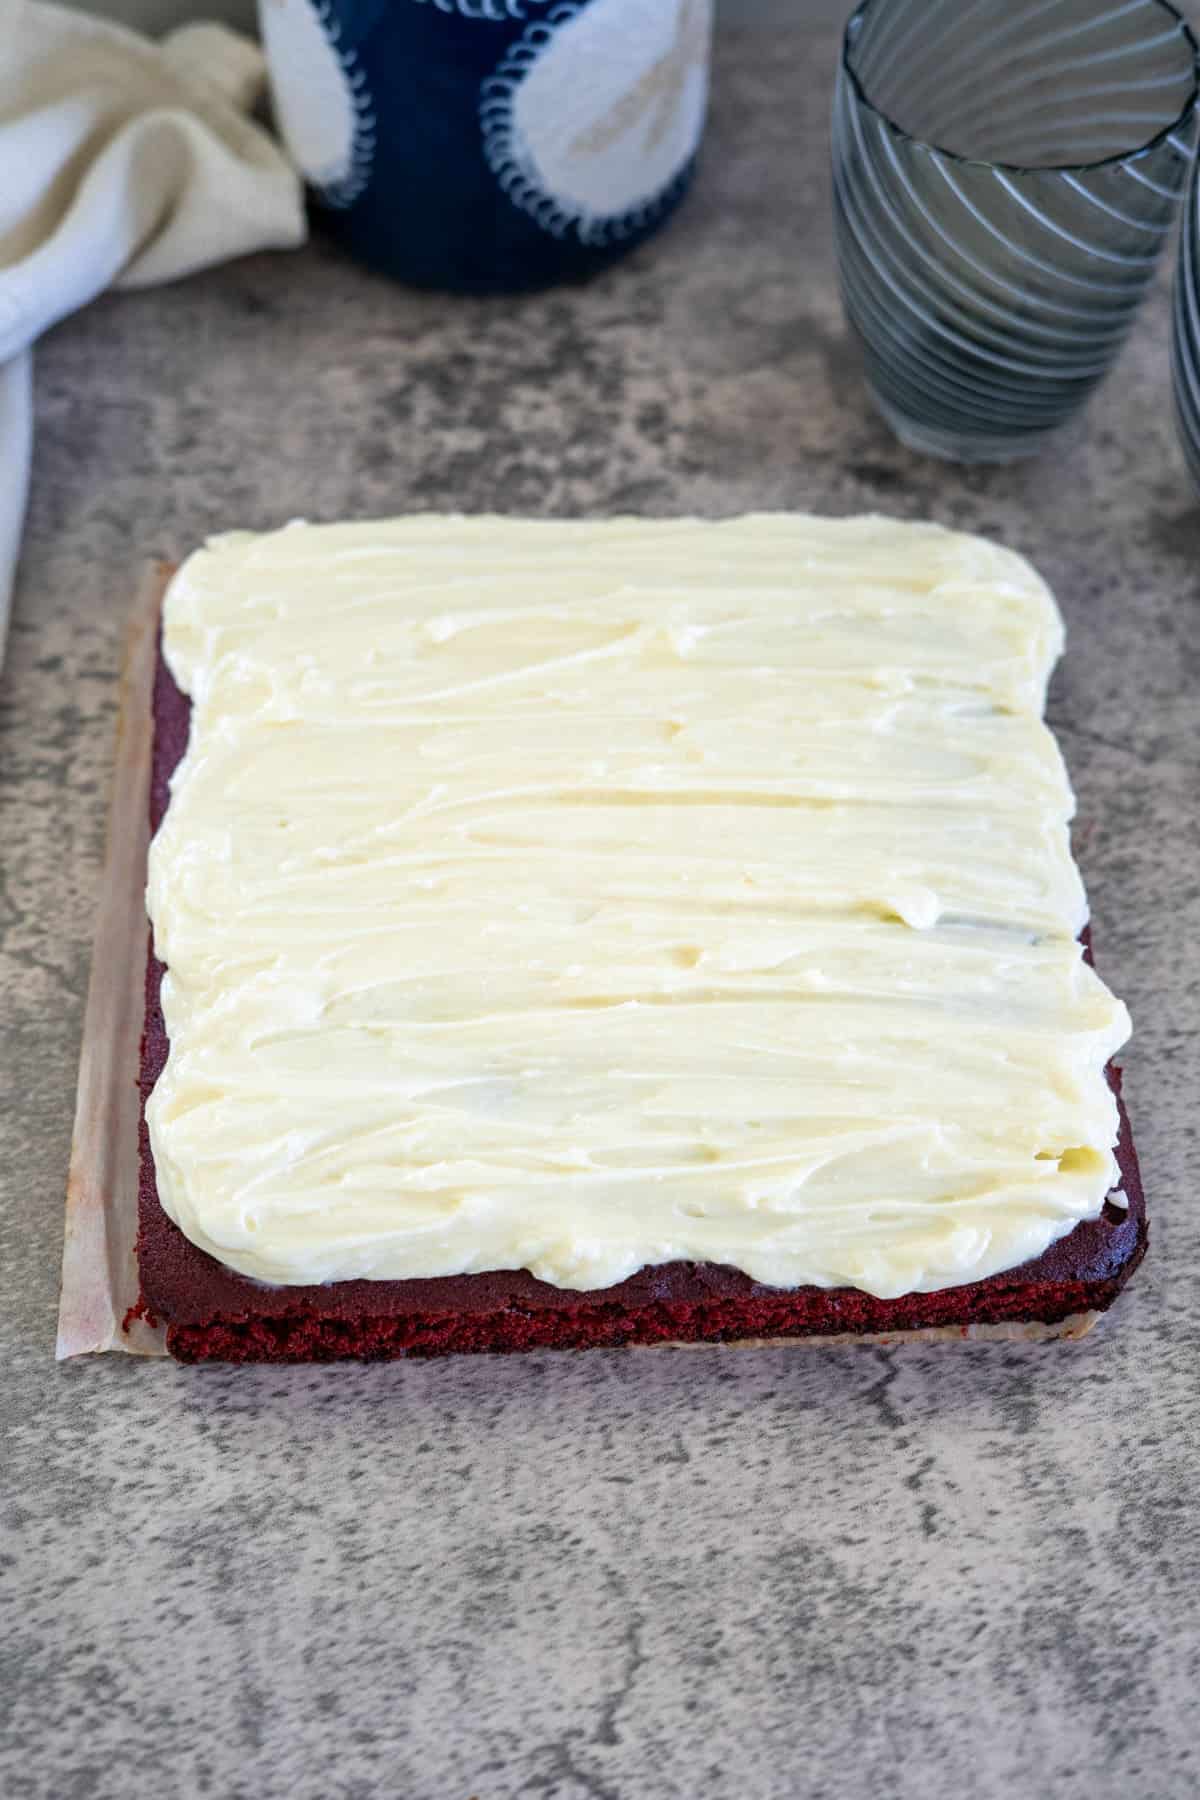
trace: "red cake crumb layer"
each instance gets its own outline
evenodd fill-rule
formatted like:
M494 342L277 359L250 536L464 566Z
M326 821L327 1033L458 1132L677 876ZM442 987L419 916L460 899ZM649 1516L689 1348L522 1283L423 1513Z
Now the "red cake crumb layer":
M138 1252L143 1306L167 1322L167 1346L180 1361L320 1361L640 1344L875 1334L997 1323L1052 1323L1108 1308L1143 1256L1148 1241L1144 1197L1116 1067L1108 1072L1122 1116L1117 1155L1128 1211L1106 1204L1098 1220L1083 1222L1039 1257L1011 1271L959 1287L883 1301L854 1289L770 1289L728 1266L680 1262L646 1268L626 1281L604 1290L564 1291L518 1271L399 1281L348 1281L315 1286L266 1288L227 1268L187 1239L160 1205L143 1108L167 1057L168 1044L159 999L162 967L150 952L147 969L145 1027L142 1041ZM155 681L151 824L156 829L167 806L169 777L187 746L190 706L160 659Z

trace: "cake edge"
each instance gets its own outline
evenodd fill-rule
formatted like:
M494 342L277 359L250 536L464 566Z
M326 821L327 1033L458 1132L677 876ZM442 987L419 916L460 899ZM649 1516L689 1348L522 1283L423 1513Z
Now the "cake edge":
M1129 1210L1123 1215L1107 1203L1098 1221L1085 1221L1032 1262L977 1283L882 1301L853 1289L768 1289L721 1265L673 1264L648 1269L611 1289L582 1291L551 1289L523 1271L404 1281L330 1283L325 1288L265 1288L226 1268L188 1240L160 1206L144 1107L167 1053L157 994L162 972L150 945L146 973L146 1006L140 1050L138 1257L142 1292L133 1316L165 1321L167 1349L180 1361L282 1361L389 1360L467 1352L503 1352L542 1348L829 1346L954 1341L1035 1341L1082 1338L1111 1305L1144 1256L1149 1237L1140 1175L1115 1064L1108 1069L1122 1120L1117 1152ZM169 779L187 744L191 708L163 660L160 642L152 694L151 830L166 810ZM859 1327L835 1328L856 1315Z

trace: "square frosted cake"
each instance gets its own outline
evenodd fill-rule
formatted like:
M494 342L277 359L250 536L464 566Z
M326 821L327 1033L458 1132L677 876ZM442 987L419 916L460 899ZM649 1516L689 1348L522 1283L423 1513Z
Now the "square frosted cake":
M168 587L156 692L140 1238L143 1297L183 1359L301 1359L670 1341L1077 1333L1110 1303L1145 1249L1144 1206L1112 1061L1129 1019L1091 966L1085 894L1069 846L1072 791L1042 708L1063 632L1055 601L1028 563L1002 548L929 525L771 515L724 521L536 522L432 517L227 534L188 559Z

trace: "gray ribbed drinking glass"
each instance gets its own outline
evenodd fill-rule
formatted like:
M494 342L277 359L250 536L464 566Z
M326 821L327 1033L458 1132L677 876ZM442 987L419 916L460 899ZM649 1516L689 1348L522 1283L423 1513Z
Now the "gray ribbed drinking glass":
M1174 287L1172 359L1176 407L1181 439L1193 479L1200 487L1200 185L1200 163L1194 167L1184 212L1179 255Z
M834 104L833 183L839 271L846 312L863 348L868 383L879 409L903 441L924 452L967 461L1006 461L1028 454L1079 406L1113 363L1153 272L1189 172L1197 131L1197 45L1190 28L1167 0L863 0L847 26Z

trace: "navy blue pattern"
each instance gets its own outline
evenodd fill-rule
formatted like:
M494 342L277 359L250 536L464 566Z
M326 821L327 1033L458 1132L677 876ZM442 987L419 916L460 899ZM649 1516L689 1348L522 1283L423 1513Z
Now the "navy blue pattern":
M366 150L346 179L320 194L327 229L355 255L390 274L421 285L464 291L512 291L590 275L641 242L669 216L690 184L691 161L649 202L596 225L539 200L497 153L513 83L513 57L533 28L546 32L578 14L592 0L523 0L515 15L504 0L454 0L456 11L425 0L316 0L368 120L361 140Z

